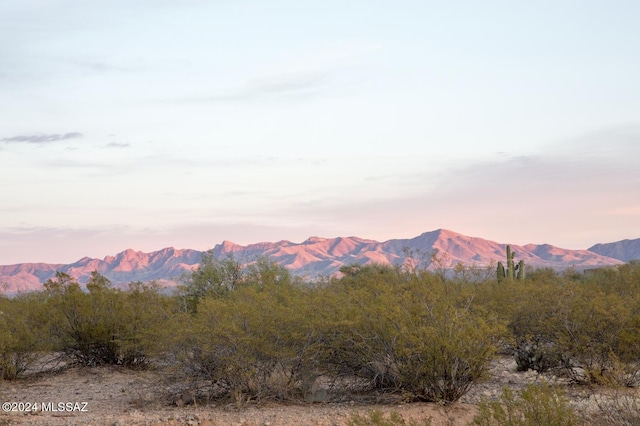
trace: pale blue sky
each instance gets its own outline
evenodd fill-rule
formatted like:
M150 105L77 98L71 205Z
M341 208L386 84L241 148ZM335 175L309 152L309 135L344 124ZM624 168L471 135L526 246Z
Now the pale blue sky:
M0 8L0 264L37 261L72 262L83 256L101 257L129 248L150 251L170 246L206 249L225 239L241 243L286 239L299 242L314 234L327 237L352 235L381 240L410 237L442 227L473 236L520 244L544 242L567 248L586 248L593 244L640 236L640 1L350 1L2 0Z

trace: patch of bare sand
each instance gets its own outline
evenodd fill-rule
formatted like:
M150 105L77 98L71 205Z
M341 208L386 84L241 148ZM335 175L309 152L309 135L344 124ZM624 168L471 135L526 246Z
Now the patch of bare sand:
M91 368L73 368L57 374L47 375L11 382L0 382L0 398L2 402L51 403L57 409L57 402L81 403L75 409L82 409L86 401L86 411L42 411L41 406L37 412L23 413L18 411L0 414L0 425L118 425L235 425L254 426L281 425L285 426L302 425L316 426L345 425L352 414L368 415L373 409L388 413L396 411L406 419L421 420L431 418L433 425L466 424L473 419L476 409L474 405L461 403L446 407L435 404L418 403L414 404L388 404L360 405L352 402L297 405L273 404L239 407L235 405L169 406L165 396L169 388L161 374L151 371L138 371L109 367Z
M72 368L56 374L41 375L12 382L0 382L0 402L38 403L38 411L29 413L13 412L0 412L0 425L105 425L112 426L135 425L237 425L252 426L345 425L353 414L367 415L375 409L385 413L398 412L406 421L431 419L433 425L468 425L477 412L477 403L486 398L496 399L505 385L518 390L529 384L545 380L565 386L574 406L583 412L596 411L607 397L605 388L599 391L592 388L568 386L566 380L550 375L541 376L534 372L518 372L512 358L504 357L492 361L489 380L475 385L458 403L446 407L436 404L422 403L400 404L362 404L352 401L338 403L246 405L242 407L232 404L191 405L179 407L170 404L167 396L175 384L167 382L166 376L154 371L135 371L116 367ZM56 410L58 402L80 404L72 406L72 411L42 411L41 403L52 403ZM638 391L633 389L632 396L634 403L638 401ZM83 408L87 411L76 411Z

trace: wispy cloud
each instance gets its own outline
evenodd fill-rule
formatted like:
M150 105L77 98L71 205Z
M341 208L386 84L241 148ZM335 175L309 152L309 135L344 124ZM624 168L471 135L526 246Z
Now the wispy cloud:
M290 205L277 213L291 221L305 219L311 222L328 224L336 229L347 228L349 232L379 239L385 237L364 234L375 228L383 235L408 236L432 229L447 228L470 235L519 244L544 242L571 248L585 248L598 242L635 237L640 221L640 211L637 194L640 187L640 173L635 160L640 154L639 131L612 129L587 138L580 138L532 155L520 156L499 155L491 161L479 161L436 173L407 173L391 177L413 188L423 188L408 194L390 195L370 190L378 181L370 179L363 193L370 197L346 197L342 194L322 195L309 202Z
M43 262L70 263L84 256L99 257L112 253L98 251L94 248L100 246L99 241L106 240L107 244L100 249L115 253L131 244L131 238L126 239L122 236L131 234L130 227L122 225L116 225L88 228L55 227L45 226L26 226L0 228L0 251L4 252L3 264L30 262ZM64 247L63 251L51 248L57 245ZM48 244L37 244L45 240Z
M103 146L106 148L113 148L120 149L132 147L130 143L122 143L112 142L105 145Z
M125 224L114 224L90 227L24 226L4 228L0 227L0 252L3 252L2 265L30 262L43 262L64 264L73 262L85 256L102 259L106 255L114 255L128 248L148 252L167 247L187 248L201 250L207 250L226 239L241 244L254 243L260 241L276 241L285 238L291 238L301 241L310 235L311 230L301 230L291 226L270 225L249 220L245 221L238 220L233 222L218 223L214 222L181 224L173 226L137 226ZM329 232L322 229L313 229L321 233Z
M289 95L309 93L315 91L327 83L329 77L328 73L316 72L311 73L300 73L278 76L272 76L265 78L255 80L249 83L245 89L246 94L253 95L287 94Z
M132 70L128 68L103 61L97 60L85 59L87 60L79 59L60 59L61 62L65 62L75 66L83 70L87 70L91 72L101 73L110 72L131 72Z
M85 177L99 177L140 173L141 169L152 173L157 170L171 168L173 173L190 172L196 169L253 169L257 167L280 167L295 161L268 156L240 156L228 157L198 158L186 156L182 157L173 157L163 154L142 156L123 156L116 162L101 158L84 159L67 155L42 159L38 164L44 168L56 170L75 170ZM109 143L102 146L103 149L124 150L128 149L131 145L127 143Z
M46 144L61 141L80 138L84 136L82 133L76 132L68 132L70 133L58 134L43 134L21 135L0 138L0 142L9 143L17 143L40 144Z
M289 101L306 100L329 94L334 91L362 83L361 67L378 51L387 46L378 42L355 40L342 40L328 45L312 47L282 60L262 65L257 73L244 79L221 86L205 87L199 86L191 92L176 93L165 98L156 99L153 103L224 103L284 100Z
M322 93L330 83L330 73L317 71L318 72L292 72L279 75L273 75L248 81L244 84L232 89L209 94L182 98L176 100L182 102L230 102L258 100L276 98L304 98L314 96ZM172 103L177 99L171 99Z

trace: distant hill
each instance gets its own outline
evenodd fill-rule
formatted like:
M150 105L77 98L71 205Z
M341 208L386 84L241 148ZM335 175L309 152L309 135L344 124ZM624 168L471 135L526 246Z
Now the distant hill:
M412 239L396 239L380 242L353 237L324 238L312 237L300 243L281 241L273 243L260 243L243 246L226 241L214 247L213 252L216 258L231 254L240 259L250 259L262 255L270 257L297 274L311 276L335 274L342 265L353 263L361 264L374 262L395 265L405 263L410 253L419 261L421 256L427 257L437 249L444 266L452 267L457 264L484 266L504 260L506 244L463 235L452 231L442 229L424 233ZM517 252L517 258L525 260L527 264L539 267L566 268L571 266L579 268L588 268L623 263L619 260L602 256L586 250L568 250L545 244L520 246L511 244L512 248Z
M597 244L589 248L589 251L605 256L617 259L626 262L633 260L640 260L640 238L631 240L627 239L617 242Z
M249 262L260 256L267 256L289 269L294 274L310 278L335 274L341 266L356 263L360 264L377 263L399 265L411 260L428 262L431 254L437 251L439 262L429 267L453 267L457 263L482 267L504 261L506 244L475 237L469 237L449 230L439 229L408 239L394 239L382 242L354 237L323 238L311 237L300 243L285 241L256 243L244 246L227 241L213 247L214 256L220 258L230 255L243 262ZM198 267L203 253L198 250L166 248L152 253L146 253L128 249L114 256L108 256L101 260L85 257L72 264L25 263L16 265L0 266L0 281L8 285L8 292L25 291L39 289L44 281L54 276L57 270L67 273L85 284L91 272L96 270L116 284L124 284L134 281L174 281L181 275ZM550 267L556 269L571 267L582 269L621 264L625 259L587 250L572 250L559 248L548 244L519 246L511 244L517 258L534 267Z
M101 260L85 257L71 264L59 264L27 263L15 265L0 266L0 282L8 285L7 292L27 291L41 288L43 282L54 276L56 271L62 271L72 276L81 283L86 283L92 271L96 270L115 284L122 284L134 281L167 280L171 281L177 279L180 275L197 267L202 257L202 252L194 250L179 250L172 248L166 248L161 250L149 253L128 249L114 256L108 256Z

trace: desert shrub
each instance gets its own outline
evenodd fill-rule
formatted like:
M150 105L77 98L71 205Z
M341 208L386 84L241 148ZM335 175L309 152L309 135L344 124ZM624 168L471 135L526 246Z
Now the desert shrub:
M350 415L347 420L347 425L350 426L417 426L421 425L426 426L431 426L431 417L420 422L413 420L406 421L403 416L396 411L392 411L386 417L380 410L372 410L367 415L363 415L356 413Z
M325 297L327 334L324 363L332 375L354 376L368 381L371 387L379 390L400 391L412 399L447 403L456 401L467 392L473 383L481 378L494 351L495 338L499 333L499 326L490 315L479 315L473 310L474 286L443 279L440 275L423 271L408 274L397 268L375 265L371 266L358 266L343 269L344 277L336 280L324 290L332 295Z
M242 283L245 270L231 255L225 259L221 260L214 257L211 250L203 254L200 264L196 270L181 277L177 295L180 302L181 309L186 312L196 312L199 302L206 297L221 297L233 290Z
M121 332L118 340L121 364L132 367L145 367L149 365L152 357L162 354L167 349L168 341L165 337L168 324L172 321L172 313L175 308L174 301L161 293L162 288L155 282L133 282L128 284L128 290L119 294L123 299L122 311L118 315L122 323Z
M69 275L58 272L55 279L48 280L44 285L47 296L47 309L51 316L51 331L57 342L57 347L75 362L87 366L107 364L141 367L147 364L149 353L156 343L150 334L151 329L162 327L164 317L158 289L152 285L133 284L128 292L113 288L106 278L94 271L88 283L86 293Z
M371 386L382 389L396 388L399 384L399 374L392 343L393 337L401 334L401 330L394 327L403 326L393 320L402 313L403 307L395 304L392 298L394 287L401 278L399 270L377 265L368 266L352 265L341 269L345 275L342 279L334 280L321 290L324 309L321 313L325 320L325 350L322 354L323 364L331 376L359 377L369 381Z
M534 370L540 373L545 372L551 369L556 368L562 365L563 359L558 346L554 341L540 335L536 335L526 338L518 339L517 345L514 349L513 354L517 367L518 371Z
M568 297L570 297L573 290L566 285L554 281L538 280L535 275L525 282L515 281L502 283L505 287L509 287L512 300L508 327L513 336L514 356L519 370L524 371L530 369L541 372L560 366L562 362L562 352L558 342L558 335L560 328L558 321L558 316L563 309ZM541 276L547 278L548 273Z
M563 354L566 369L575 381L581 382L610 385L631 385L637 381L640 361L640 296L640 275L633 265L623 265L619 267L605 269L580 277L580 281L572 280L566 286L570 291L560 295L554 332L557 344Z
M246 278L223 297L205 295L199 302L197 312L180 316L189 330L178 337L176 357L183 371L195 379L205 380L210 384L206 390L207 397L231 399L237 402L252 400L276 399L280 400L302 397L305 390L305 378L312 376L310 369L319 335L315 327L311 291L297 284L283 267L261 259L257 264L244 271Z
M586 412L582 415L586 423L594 425L640 426L640 401L634 393L619 389L611 395L602 395L592 399L595 403L595 410Z
M205 261L179 293L181 307L173 334L177 339L171 346L182 370L195 379L207 381L209 396L237 399L285 399L301 397L317 376L336 380L349 379L363 390L400 392L408 399L449 403L459 399L482 377L497 344L510 344L520 369L544 370L563 367L577 380L595 383L632 383L637 376L640 325L636 269L623 269L588 278L576 273L558 274L550 270L532 271L527 280L497 283L481 270L466 274L459 266L452 276L416 269L375 265L352 265L342 269L342 277L329 279L315 286L300 285L285 269L263 258L240 270L230 263L225 268L211 259ZM198 302L189 306L186 295Z
M479 412L474 419L473 424L480 426L564 426L579 425L579 418L560 389L543 384L537 385L530 384L519 393L515 393L508 387L503 388L500 400L491 402L484 401L479 404Z
M58 272L55 279L48 280L44 285L49 297L49 309L55 316L52 325L52 334L57 337L61 350L75 361L88 366L119 363L119 349L117 341L119 335L117 314L120 301L117 296L117 291L111 288L109 283L96 275L96 282L90 284L90 293L83 292L79 284L66 274Z
M17 378L25 372L42 356L42 352L49 348L49 342L46 337L46 315L44 311L41 293L28 293L19 295L11 299L0 296L0 379L11 380Z
M570 312L562 319L566 331L562 336L562 341L571 355L575 365L582 368L583 376L577 378L591 383L623 385L637 385L640 373L640 264L632 263L612 268L606 268L586 276Z
M242 278L229 292L204 294L198 302L197 310L185 313L180 317L189 331L178 337L175 354L183 370L192 376L209 382L209 397L241 399L287 399L302 397L319 375L332 379L349 378L364 384L364 388L401 392L409 399L445 402L457 401L483 375L493 351L494 338L500 328L491 315L473 304L474 286L466 283L443 280L441 276L425 272L409 273L398 268L375 265L343 268L343 277L315 287L300 286L284 269L263 258L242 270Z
M514 356L521 370L531 369L542 371L557 367L562 368L577 382L604 384L632 384L637 382L640 362L640 293L639 274L635 265L624 265L617 268L610 268L583 275L571 272L560 275L547 273L533 274L526 282L504 282L504 289L510 294L508 326L514 340Z
M620 374L620 367L624 369L624 365L637 359L637 354L628 354L626 345L619 339L624 331L635 334L637 340L638 332L627 328L633 324L629 310L625 308L625 303L619 296L611 294L607 295L593 289L584 289L567 305L567 310L559 319L561 328L558 334L558 343L566 354L570 362L569 370L576 380L599 384L614 384L618 382Z

